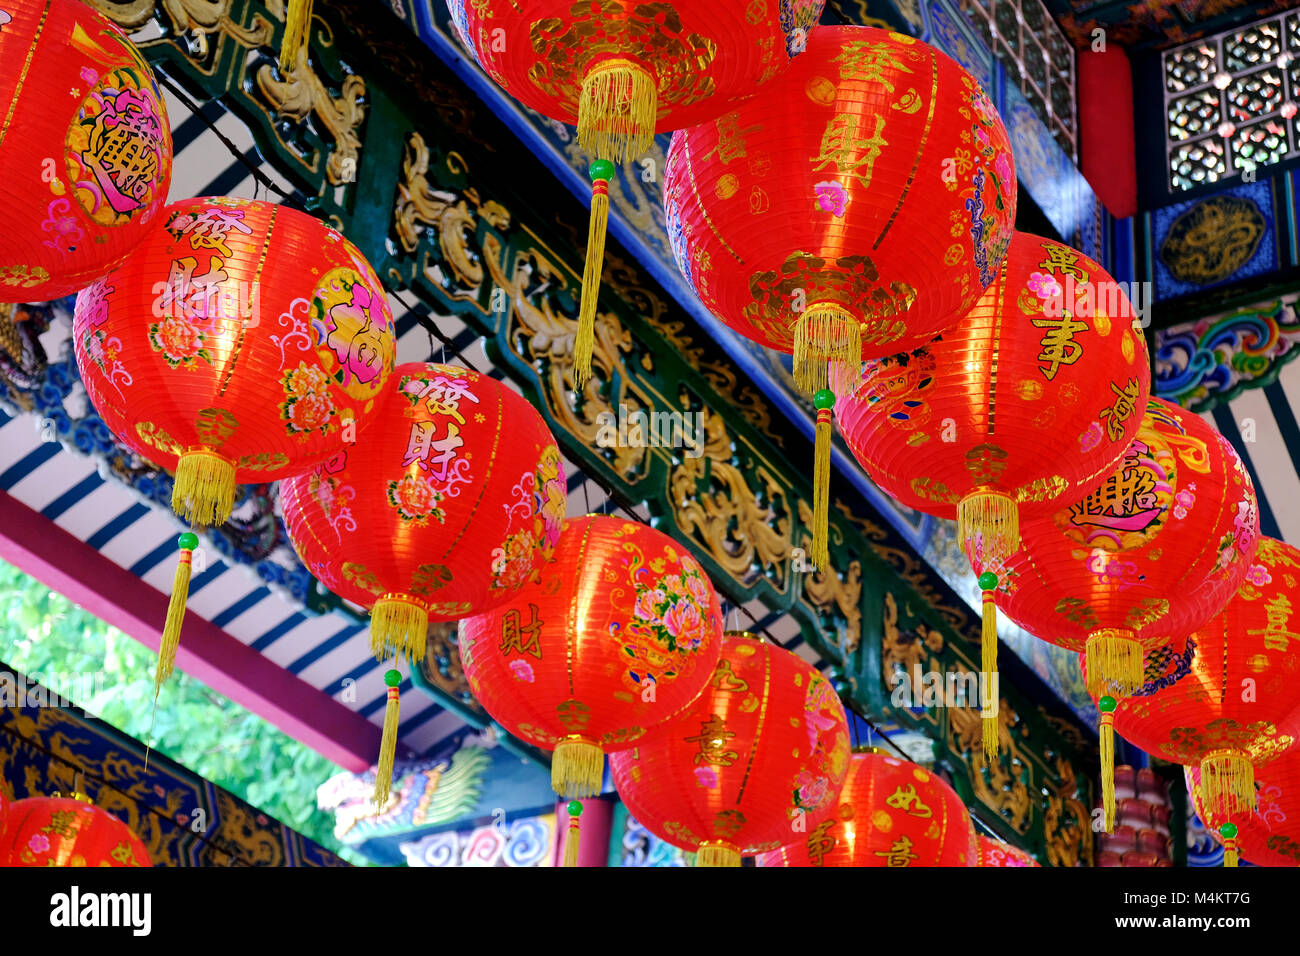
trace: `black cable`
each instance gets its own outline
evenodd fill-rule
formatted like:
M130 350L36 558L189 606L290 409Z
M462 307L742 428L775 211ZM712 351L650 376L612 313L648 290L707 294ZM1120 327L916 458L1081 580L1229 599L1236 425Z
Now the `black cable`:
M274 193L284 198L285 204L302 212L308 212L302 198L297 194L292 194L284 191L262 172L260 166L250 163L234 143L217 128L214 121L210 119L177 82L164 72L162 64L156 62L153 67L161 85L167 88L192 114L200 119L236 160L248 170L255 180L267 189L269 193Z

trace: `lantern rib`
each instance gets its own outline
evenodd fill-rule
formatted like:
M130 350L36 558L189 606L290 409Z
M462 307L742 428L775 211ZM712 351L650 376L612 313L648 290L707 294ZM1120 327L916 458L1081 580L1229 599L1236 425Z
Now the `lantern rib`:
M895 208L889 217L872 247L873 251L878 250L901 210L913 183L928 140L929 133L933 120L938 89L938 62L932 47L929 51L931 62L932 84L927 117L920 144L915 156L912 169L906 181Z
M10 126L35 54L39 46L39 42L47 19L52 0L47 0L15 88L3 125L0 125L0 144L2 144Z

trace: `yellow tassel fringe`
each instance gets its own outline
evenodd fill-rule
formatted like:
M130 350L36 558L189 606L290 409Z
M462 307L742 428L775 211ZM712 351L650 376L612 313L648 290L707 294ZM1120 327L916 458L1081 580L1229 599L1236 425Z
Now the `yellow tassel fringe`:
M836 370L836 381L841 380L844 372L856 371L861 363L861 330L859 321L840 304L823 302L812 304L798 316L794 329L794 351L793 374L796 385L801 391L810 396L831 386L831 364L844 367Z
M1118 698L1129 697L1142 687L1144 676L1144 652L1133 631L1123 628L1105 628L1091 632L1086 643L1086 684L1089 694L1095 698L1110 695Z
M563 862L563 867L578 867L580 840L580 816L571 816L569 820Z
M1239 866L1239 859L1235 840L1229 840L1225 842L1225 853L1223 865L1226 868L1234 868Z
M741 855L738 849L728 844L722 843L706 843L700 845L697 852L696 867L741 867Z
M813 483L814 487L814 504L813 535L810 559L813 566L819 570L825 570L829 567L828 534L829 491L832 427L832 411L828 409L819 409L816 427Z
M593 185L593 190L578 325L574 349L575 385L581 388L590 377L594 350L595 324L602 275L609 206L608 183L598 179Z
M379 661L394 656L404 657L417 664L423 660L426 648L429 621L427 608L416 599L407 595L395 594L386 594L379 599L371 610L370 631L372 655Z
M1114 767L1115 750L1114 745L1113 713L1103 713L1101 717L1099 732L1100 736L1100 754L1105 832L1112 833L1114 829L1116 810Z
M631 60L615 58L601 61L592 66L584 80L580 96L577 134L579 145L599 158L621 164L642 154L652 146L658 111L658 93L656 79L644 66Z
M297 65L299 57L308 44L312 14L312 0L287 0L286 18L279 59L279 68L282 75L292 73Z
M183 621L185 615L192 567L192 550L182 549L179 556L160 645L155 677L155 698L163 683L173 674Z
M980 554L983 565L987 568L995 565L1014 554L1019 548L1020 541L1017 503L1008 495L999 491L979 490L965 496L957 505L958 541L965 544L975 538L979 539L981 546Z
M189 524L208 527L222 524L228 520L233 509L236 492L235 467L233 462L207 449L198 449L185 452L179 457L173 488L171 504L174 512Z
M1201 780L1200 785L1202 799L1207 810L1213 815L1226 818L1248 816L1256 810L1253 765L1249 755L1239 751L1223 750L1211 753L1202 758L1200 765Z
M389 801L396 750L399 713L400 687L389 685L388 690L380 753L377 767L375 787L372 799L376 809L383 810Z
M602 749L592 741L579 737L570 737L559 741L554 752L552 763L552 785L554 792L567 799L581 799L599 793L603 781L604 759Z
M990 698L993 693L993 674L997 671L998 643L996 608L993 591L983 591L981 658L981 690L987 689ZM982 741L986 761L996 761L999 751L999 739L998 734L1000 702L993 700L981 700L982 720ZM992 714L988 713L991 704Z

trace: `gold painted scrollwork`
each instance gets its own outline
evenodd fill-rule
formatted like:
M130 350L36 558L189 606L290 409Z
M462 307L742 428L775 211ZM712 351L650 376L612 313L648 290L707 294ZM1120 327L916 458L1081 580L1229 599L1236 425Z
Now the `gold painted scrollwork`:
M465 702L478 709L478 705L473 700L468 681L464 673L458 645L458 624L454 622L435 622L430 624L427 635L426 654L420 665L425 679L432 685L447 694L454 700Z
M1032 821L1032 797L1027 781L1028 759L1020 753L1012 728L1019 723L1019 717L1002 696L998 718L999 756L993 764L986 761L982 745L982 720L980 711L973 707L948 709L950 749L964 761L976 798L1005 820L1019 833L1027 832Z
M721 417L705 409L705 454L675 463L667 478L677 527L703 547L712 559L737 581L748 586L773 571L783 587L788 572L792 543L790 515L781 511L787 503L781 481L763 464L754 471L759 487L753 488L733 459L733 439Z
M1049 865L1067 867L1093 865L1093 839L1089 809L1078 797L1077 779L1072 764L1059 756L1056 761L1056 769L1061 781L1044 800L1044 830Z
M843 579L832 568L805 573L803 580L804 591L811 603L833 622L835 643L847 655L852 654L860 645L862 630L861 599L862 595L862 568L860 560L852 560ZM812 513L806 501L800 499L799 504L800 518L806 528L811 526Z
M361 143L358 131L365 117L365 107L361 101L366 95L365 80L358 74L349 74L343 79L339 95L335 97L307 62L307 50L305 46L300 53L298 64L287 77L282 78L270 64L264 64L257 69L256 85L270 105L282 116L300 123L313 115L333 143L326 164L326 174L330 184L336 186L355 181Z

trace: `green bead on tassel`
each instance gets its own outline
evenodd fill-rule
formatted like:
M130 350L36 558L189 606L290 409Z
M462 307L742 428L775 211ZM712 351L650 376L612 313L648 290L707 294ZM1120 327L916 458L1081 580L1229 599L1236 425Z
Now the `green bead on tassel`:
M387 702L381 742L381 750L377 766L375 788L372 801L381 812L389 802L397 740L401 675L396 669L391 669L386 672L384 679L387 686Z
M584 809L582 803L577 800L572 800L567 804L568 822L568 827L563 864L564 867L576 867L578 863L580 838L580 818Z

